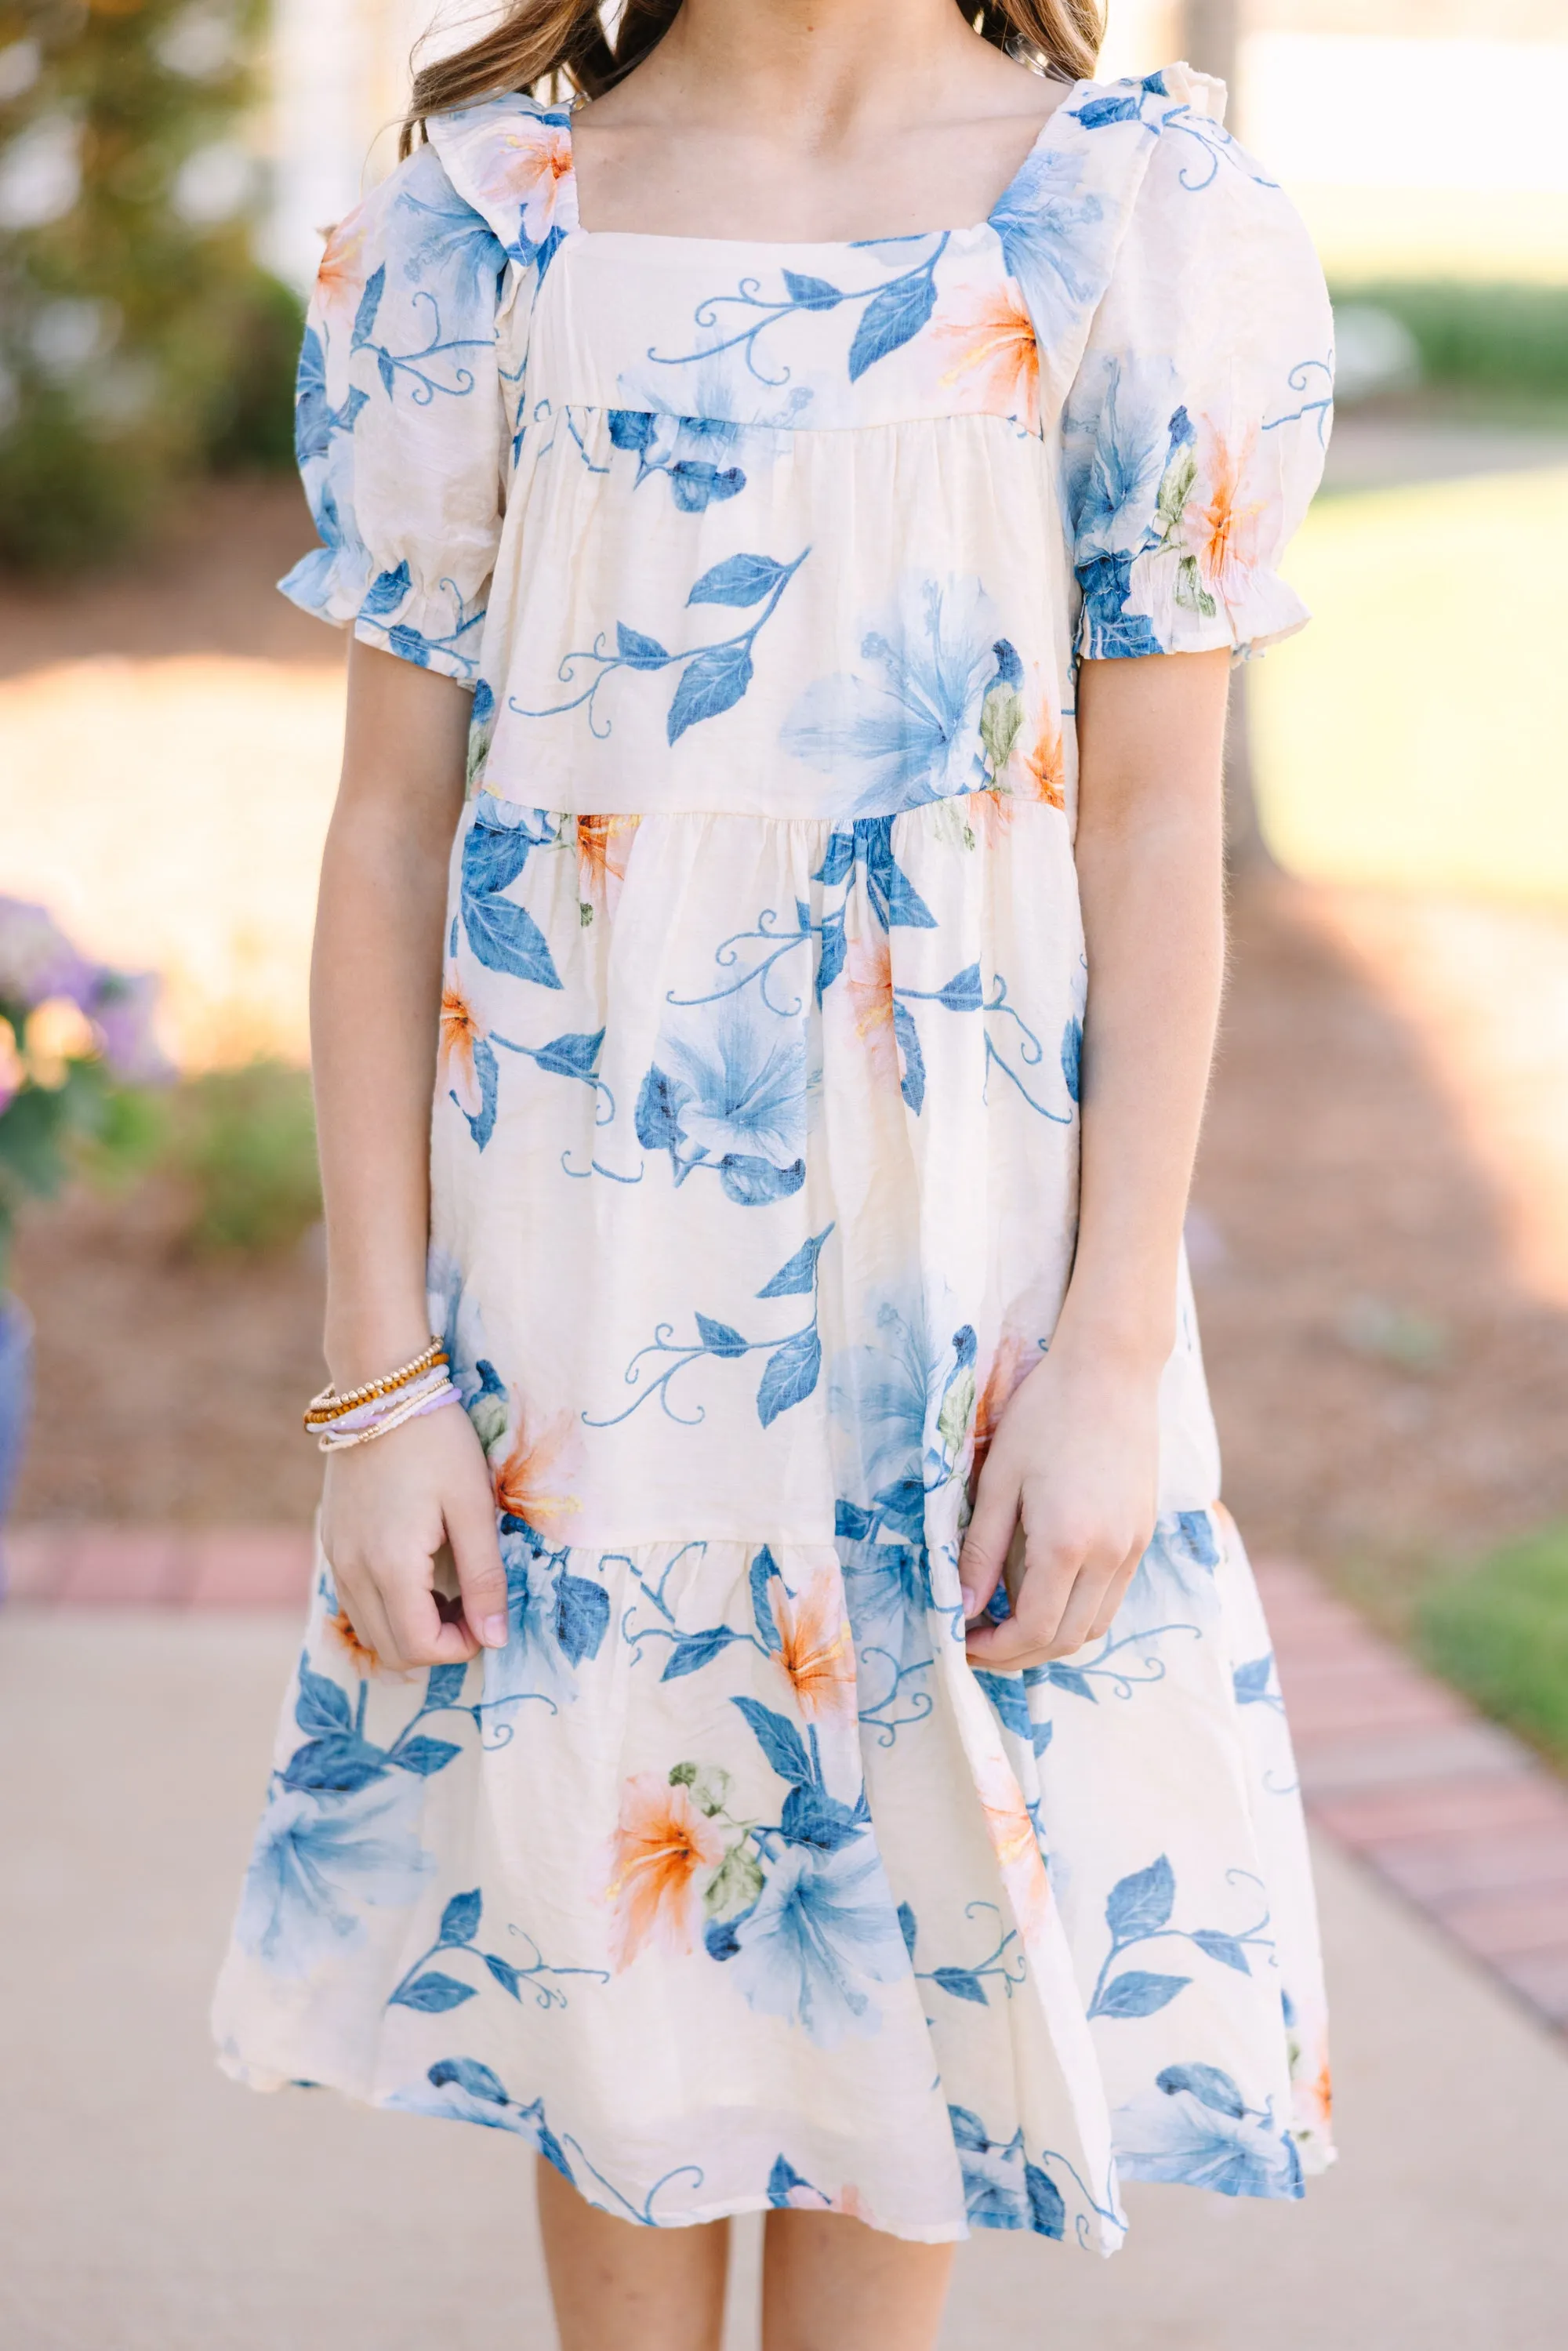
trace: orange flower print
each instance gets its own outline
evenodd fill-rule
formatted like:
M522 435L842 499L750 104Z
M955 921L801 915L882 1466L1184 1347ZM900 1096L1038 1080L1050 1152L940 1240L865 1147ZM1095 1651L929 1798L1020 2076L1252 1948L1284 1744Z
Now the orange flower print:
M973 1474L977 1477L995 1437L1002 1414L1030 1366L1030 1349L1017 1337L1002 1338L977 1404L972 1463Z
M998 1752L984 1758L976 1771L987 1830L1020 1934L1026 1942L1041 1931L1051 1910L1050 1888L1034 1827L1012 1769Z
M614 1909L611 1938L612 1964L618 1972L650 1946L679 1957L694 1950L703 1922L701 1879L722 1864L727 1847L718 1826L697 1808L685 1784L674 1785L655 1771L631 1776L624 1784L605 1896Z
M524 1520L538 1535L547 1534L552 1522L569 1516L581 1508L579 1500L562 1489L570 1482L563 1471L563 1459L575 1441L575 1423L570 1411L557 1414L538 1436L529 1437L519 1421L510 1452L493 1474L497 1504L499 1512Z
M612 915L625 875L632 838L642 820L635 814L580 815L576 819L580 900L588 908Z
M846 996L855 1037L862 1044L873 1076L896 1086L900 1079L894 1021L894 999L889 938L878 929L870 935L851 936L847 942L844 972Z
M1255 435L1249 434L1233 447L1217 429L1207 426L1206 460L1200 471L1195 553L1206 584L1225 598L1233 594L1239 575L1251 565L1256 520L1261 502L1241 503L1241 490L1253 456Z
M1032 748L1018 761L1023 773L1013 788L1018 797L1051 806L1059 810L1065 809L1065 766L1062 734L1060 721L1049 707L1042 714L1040 727Z
M957 305L938 317L932 330L937 338L959 349L955 363L940 379L944 388L958 388L966 410L1012 416L1031 431L1038 431L1040 413L1040 356L1032 321L1019 288L1009 279L1000 290L979 294L967 309Z
M357 209L329 233L320 260L316 284L319 305L329 325L350 320L366 281L365 260L366 229L362 207Z
M553 229L566 230L576 224L570 132L567 124L523 115L509 121L479 151L481 166L478 183L483 194L501 202L516 202L521 206L521 234L530 246L541 246Z
M378 1654L360 1637L339 1595L335 1613L329 1612L323 1617L323 1628L330 1640L361 1677L376 1671L379 1665Z
M476 1065L476 1048L485 1037L485 1029L463 992L455 965L449 965L444 984L439 1018L438 1062L439 1083L443 1091L450 1090L466 1114L476 1117L481 1108L481 1087Z
M816 1571L800 1592L790 1594L780 1581L772 1586L772 1609L780 1641L779 1662L789 1677L801 1712L809 1722L838 1716L852 1720L856 1712L855 1663L851 1631L844 1607L841 1580L836 1568L825 1567Z

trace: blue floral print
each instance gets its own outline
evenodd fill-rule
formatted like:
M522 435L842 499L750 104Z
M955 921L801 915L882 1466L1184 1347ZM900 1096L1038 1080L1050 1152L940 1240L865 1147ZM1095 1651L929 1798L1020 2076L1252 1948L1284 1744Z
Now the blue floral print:
M287 592L371 643L473 688L465 809L453 848L432 1112L430 1307L489 1477L507 1592L507 1642L468 1666L389 1673L320 1571L215 2016L225 2064L257 2085L301 2081L510 2133L608 2211L649 2227L773 2207L829 2210L928 2242L994 2227L1113 2251L1123 2176L1285 2199L1332 2156L1322 1992L1300 1801L1268 1631L1221 1483L1186 1270L1159 1402L1159 1521L1113 1625L1075 1654L1011 1675L969 1668L957 1564L975 1481L1018 1388L1051 1346L1075 1249L1088 968L1073 861L1078 662L1267 646L1307 617L1278 568L1322 461L1333 328L1316 266L1288 204L1222 130L1215 88L1180 68L1068 92L988 222L896 240L765 249L584 233L577 211L570 113L512 92L453 114L329 239L300 362L298 450L321 539Z

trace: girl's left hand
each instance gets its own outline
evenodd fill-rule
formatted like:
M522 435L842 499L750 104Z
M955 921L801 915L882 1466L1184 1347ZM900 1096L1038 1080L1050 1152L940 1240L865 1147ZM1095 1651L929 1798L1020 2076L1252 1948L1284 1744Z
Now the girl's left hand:
M981 1472L960 1562L969 1661L990 1670L1012 1671L1066 1656L1107 1632L1153 1533L1156 1517L1159 1364L1130 1366L1094 1344L1079 1342L1060 1327L1050 1353L1024 1380L1007 1406ZM982 1617L1021 1531L1022 1582L1011 1593L1013 1613L998 1625Z

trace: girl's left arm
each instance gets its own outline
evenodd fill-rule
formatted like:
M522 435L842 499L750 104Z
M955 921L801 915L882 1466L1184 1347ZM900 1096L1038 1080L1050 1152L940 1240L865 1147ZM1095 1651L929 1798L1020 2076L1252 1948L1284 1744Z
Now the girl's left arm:
M1049 1352L1012 1395L982 1469L959 1567L967 1618L979 1617L998 1582L1021 1520L1024 1573L1009 1618L971 1627L967 1653L977 1666L1011 1670L1068 1655L1107 1630L1155 1528L1158 1469L1158 1384L1174 1341L1179 1247L1213 1050L1224 965L1222 753L1229 653L1222 651L1082 662L1077 681L1080 773L1076 852L1090 972L1082 1068L1081 1217L1073 1270Z

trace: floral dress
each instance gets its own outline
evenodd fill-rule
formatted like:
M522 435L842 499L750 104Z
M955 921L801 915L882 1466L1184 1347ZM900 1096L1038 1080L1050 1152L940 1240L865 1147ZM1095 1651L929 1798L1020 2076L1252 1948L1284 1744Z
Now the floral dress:
M1323 1997L1303 1826L1267 1630L1228 1517L1186 1273L1162 1391L1159 1526L1111 1632L1067 1659L1009 1675L967 1665L956 1566L968 1487L1009 1395L1049 1344L1074 1251L1085 960L1073 862L1075 661L1267 644L1307 617L1273 568L1317 481L1330 409L1331 321L1319 269L1290 204L1220 125L1218 86L1181 68L1070 92L986 223L863 243L769 244L587 231L577 221L570 114L508 95L453 114L329 240L304 344L298 435L322 544L285 583L303 607L474 689L470 792L453 851L433 1150L432 1312L491 1467L511 1604L509 1646L466 1667L381 1672L338 1604L324 1558L216 2011L224 2064L258 2087L300 2081L517 2135L607 2211L663 2226L771 2206L841 2210L915 2241L1004 2227L1111 2249L1128 2178L1291 2199L1328 2155Z

